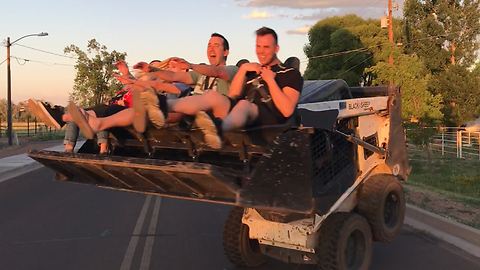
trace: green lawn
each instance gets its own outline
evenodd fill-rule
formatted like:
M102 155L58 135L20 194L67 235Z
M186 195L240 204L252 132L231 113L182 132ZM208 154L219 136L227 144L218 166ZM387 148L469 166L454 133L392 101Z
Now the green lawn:
M445 156L435 152L431 154L431 166L428 166L427 157L426 153L421 151L409 149L408 154L412 170L405 185L417 187L438 193L452 200L470 205L479 208L480 206L480 160L470 159L459 159L455 157Z

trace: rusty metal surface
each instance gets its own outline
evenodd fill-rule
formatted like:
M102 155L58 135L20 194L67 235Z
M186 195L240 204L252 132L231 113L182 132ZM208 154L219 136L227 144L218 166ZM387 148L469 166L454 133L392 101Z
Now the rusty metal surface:
M29 156L57 172L56 179L65 181L98 186L121 190L176 197L231 204L235 203L236 195L240 188L240 179L246 176L243 173L207 164L188 162L171 161L139 158L130 158L111 156L103 156L91 154L78 154L39 150L33 150L29 152Z
M390 120L390 133L388 144L388 149L389 155L386 159L386 163L390 168L394 175L398 176L403 180L407 180L407 175L410 169L406 151L405 135L402 123L401 104L401 89L398 85L397 87L392 87L388 90L390 90L389 108Z
M303 213L312 213L314 210L314 202L312 198L311 167L309 153L310 135L308 130L295 130L287 133L271 145L271 155L265 156L258 162L245 188L240 191L239 196L239 202L241 205L275 210L296 212Z

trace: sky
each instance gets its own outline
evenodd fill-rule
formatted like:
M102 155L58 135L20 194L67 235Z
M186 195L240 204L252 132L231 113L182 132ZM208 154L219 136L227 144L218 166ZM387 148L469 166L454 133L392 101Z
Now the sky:
M302 49L308 42L307 30L317 22L328 17L355 14L364 18L380 18L388 10L386 0L196 0L158 0L154 1L96 0L73 1L69 0L21 0L9 1L0 6L0 52L0 82L0 100L7 97L7 70L5 41L8 36L11 42L26 35L47 32L49 36L41 37L34 36L22 39L11 46L11 60L12 102L17 103L32 98L46 100L59 105L67 105L68 96L72 90L76 72L74 68L75 60L64 54L63 49L72 44L85 51L89 40L95 39L110 51L126 52L129 66L141 61L148 61L155 59L165 59L172 56L181 57L192 63L208 62L206 55L207 44L211 34L217 32L225 36L231 45L227 63L233 65L239 60L245 58L252 62L257 60L255 53L255 36L254 31L263 26L273 28L278 34L280 49L278 56L282 61L291 56L297 56L301 61L301 70L305 70L307 59ZM402 17L403 0L394 0L400 7L399 11L394 11L394 17Z

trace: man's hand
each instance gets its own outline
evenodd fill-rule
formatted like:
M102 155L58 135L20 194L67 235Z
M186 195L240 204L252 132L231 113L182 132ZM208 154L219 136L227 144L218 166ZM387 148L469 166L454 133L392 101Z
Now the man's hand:
M262 68L260 64L258 63L245 63L239 68L247 72L257 72L255 73L260 74L262 70Z
M268 83L269 82L274 81L276 74L276 73L272 71L270 67L264 66L265 67L261 67L261 75L264 81Z
M150 65L148 63L144 62L140 62L136 64L132 67L135 69L138 69L144 72L150 72L151 70Z
M114 74L115 78L120 82L124 84L131 84L135 81L134 80L126 76L125 76L118 74Z
M126 76L129 75L129 72L127 64L123 61L119 61L115 63L115 65L120 72L124 75Z
M192 69L192 64L188 62L184 59L176 57L173 57L169 59L171 60L169 61L173 62L176 67L182 69Z

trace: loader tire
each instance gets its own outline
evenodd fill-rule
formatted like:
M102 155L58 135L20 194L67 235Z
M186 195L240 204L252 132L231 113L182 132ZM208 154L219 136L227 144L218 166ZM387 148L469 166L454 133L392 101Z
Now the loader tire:
M244 209L240 207L233 207L230 212L225 223L223 233L223 246L226 257L234 264L241 267L255 267L263 264L267 261L268 257L260 252L260 246L258 240L249 238L249 227L241 222L242 220Z
M404 191L398 179L392 175L384 174L379 174L373 176L365 181L359 192L358 212L366 217L372 229L372 233L374 241L385 243L390 242L396 238L400 232L404 220L406 208Z
M318 269L323 270L368 270L372 260L372 251L373 245L371 229L365 218L357 214L351 213L338 213L330 214L321 226L316 252L317 257Z

